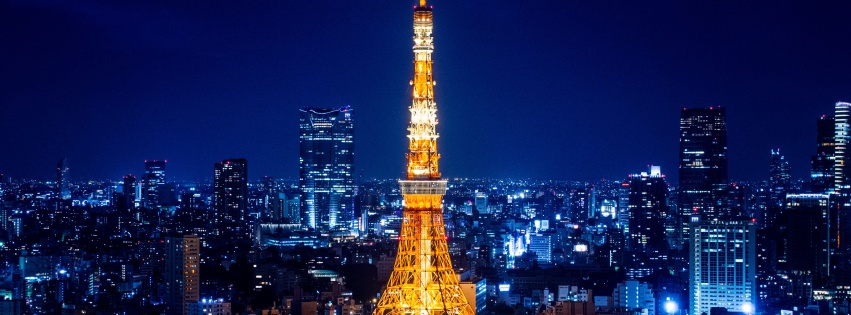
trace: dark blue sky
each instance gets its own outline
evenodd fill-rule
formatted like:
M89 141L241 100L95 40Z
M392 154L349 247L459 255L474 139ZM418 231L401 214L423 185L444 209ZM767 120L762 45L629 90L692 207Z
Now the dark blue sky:
M116 179L126 173L142 173L144 159L167 159L169 179L211 179L214 162L231 157L248 158L251 176L296 177L298 172L297 110L303 106L326 107L353 106L356 125L356 164L366 177L399 177L403 173L412 58L412 1L0 1L0 174L49 180L58 159L68 156L73 178ZM681 107L724 106L728 110L730 177L734 179L766 179L770 147L779 147L791 161L795 178L806 176L815 146L815 120L840 100L851 101L851 1L796 1L763 3L735 1L430 1L435 7L435 65L442 173L447 177L525 177L555 179L619 179L650 164L659 164L672 181L677 178L678 122Z

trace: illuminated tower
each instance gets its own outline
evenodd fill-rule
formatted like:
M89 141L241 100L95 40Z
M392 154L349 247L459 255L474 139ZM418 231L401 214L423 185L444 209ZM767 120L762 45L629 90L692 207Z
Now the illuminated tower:
M835 105L835 115L834 119L835 123L834 136L834 170L835 174L834 178L835 188L837 191L848 188L849 184L849 172L846 171L846 164L849 140L849 130L851 130L851 125L848 118L851 117L851 103L843 102L837 102Z
M424 0L414 9L414 77L411 83L413 87L413 101L410 108L411 120L408 128L409 148L406 180L400 180L400 186L405 205L397 255L391 276L373 314L378 315L436 315L451 314L474 315L473 311L463 294L451 263L446 240L442 212L442 198L446 190L446 180L441 179L438 167L436 105L434 101L431 55L434 49L432 36L433 22L432 9L425 4Z

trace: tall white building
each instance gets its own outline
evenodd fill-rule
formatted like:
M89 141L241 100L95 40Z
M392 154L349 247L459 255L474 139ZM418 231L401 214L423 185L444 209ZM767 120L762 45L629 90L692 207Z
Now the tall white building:
M845 169L849 158L848 151L849 139L851 139L851 124L848 119L851 118L851 103L843 102L837 102L835 105L835 112L834 157L835 187L837 190L848 187L849 183L847 173Z
M647 309L647 315L655 315L655 302L651 285L647 283L640 282L637 280L632 279L619 283L613 292L613 306L616 308L639 309Z
M746 312L745 305L752 307L755 303L756 291L756 227L753 222L745 221L720 221L715 220L693 224L690 243L690 269L689 314L709 314L712 307L723 307L732 312Z

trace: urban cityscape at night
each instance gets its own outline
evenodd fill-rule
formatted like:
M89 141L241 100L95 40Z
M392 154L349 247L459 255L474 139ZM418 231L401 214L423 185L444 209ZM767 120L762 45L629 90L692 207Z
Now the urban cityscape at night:
M851 159L851 27L846 22L851 3L744 3L494 2L477 4L443 1L341 3L332 1L227 3L0 0L0 133L0 254L0 314L528 315L851 315L851 170L844 162Z

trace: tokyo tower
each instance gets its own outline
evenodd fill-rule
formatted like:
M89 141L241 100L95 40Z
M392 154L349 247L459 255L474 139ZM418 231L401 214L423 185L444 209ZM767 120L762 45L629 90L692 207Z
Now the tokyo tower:
M373 315L475 315L462 292L457 278L452 267L445 234L442 211L442 199L446 190L447 180L441 179L438 168L436 104L434 100L434 81L432 77L432 53L434 49L432 34L433 24L432 8L426 6L425 0L420 0L419 6L414 7L414 77L411 81L413 98L410 108L411 118L408 129L409 149L407 156L407 178L399 181L405 204L397 255L391 275L385 290L379 300Z

